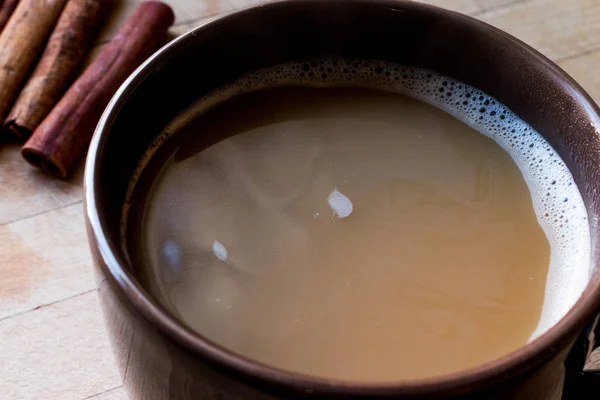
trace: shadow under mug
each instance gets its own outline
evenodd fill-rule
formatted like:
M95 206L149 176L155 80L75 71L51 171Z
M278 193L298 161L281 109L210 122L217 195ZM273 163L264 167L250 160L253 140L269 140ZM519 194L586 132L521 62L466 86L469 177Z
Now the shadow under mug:
M412 2L381 0L290 0L253 7L212 20L167 45L140 67L118 91L101 119L89 151L85 176L85 203L88 234L96 266L101 302L119 367L129 396L135 400L175 400L224 399L361 398L433 399L442 398L481 399L590 399L600 395L600 373L582 374L583 363L593 345L593 335L600 306L600 274L595 272L581 298L561 321L535 341L502 358L466 371L420 380L380 384L335 381L283 371L242 358L192 332L160 306L138 283L120 242L120 216L129 179L146 148L167 123L198 98L248 72L262 68L323 55L382 60L429 69L475 87L499 100L544 136L568 165L582 194L590 221L593 264L599 265L600 253L600 110L578 84L545 57L513 37L486 24L460 14Z

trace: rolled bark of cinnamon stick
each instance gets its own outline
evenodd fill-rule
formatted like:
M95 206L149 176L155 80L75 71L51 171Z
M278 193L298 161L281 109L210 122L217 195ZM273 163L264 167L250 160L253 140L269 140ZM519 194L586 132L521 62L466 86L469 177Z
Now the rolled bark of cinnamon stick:
M81 62L88 51L102 20L106 16L111 0L68 0L61 14L57 24L33 73L22 90L4 123L5 128L9 129L21 139L27 139L57 103L65 92L75 75Z
M22 149L22 154L28 162L48 173L65 179L86 150L98 121L105 107L124 80L163 43L166 38L168 29L174 20L173 12L169 6L159 1L148 1L140 4L134 13L125 23L117 34L93 62L68 90L63 97L34 132Z
M0 8L0 32L3 30L14 11L19 1L20 0L4 0Z
M14 11L5 28L0 34L0 121L4 121L25 80L30 72L57 21L66 0L21 0Z

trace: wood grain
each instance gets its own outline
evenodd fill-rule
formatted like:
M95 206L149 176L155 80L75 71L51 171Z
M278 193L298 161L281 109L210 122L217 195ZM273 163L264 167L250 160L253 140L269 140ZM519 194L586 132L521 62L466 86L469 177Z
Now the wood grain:
M123 386L116 388L103 393L98 394L87 398L82 400L127 400L127 395Z
M184 34L193 29L214 18L214 16L207 17L203 17L189 21L185 23L175 24L170 30L171 37L174 38Z
M433 5L447 9L467 14L475 13L484 10L478 2L478 0L416 0L423 3L424 3Z
M600 64L600 51L596 51L591 53L559 62L559 66L565 70L569 74L592 96L597 103L600 103L600 74L598 71L598 67Z
M0 283L0 394L1 399L88 400L127 400L112 358L97 300L83 223L81 200L81 171L68 182L49 179L23 163L17 145L0 147ZM596 100L600 102L600 76L597 72L600 56L596 44L600 31L600 0L576 0L570 2L555 0L425 0L430 3L453 10L471 14L510 32L555 59L560 59L560 65L579 82ZM176 13L176 24L171 30L172 37L184 33L205 21L207 16L258 2L254 0L167 0ZM140 0L119 0L115 11L87 62L102 49L102 44L112 37L120 25L136 7ZM600 368L600 352L587 366ZM59 230L65 234L56 238L50 233Z
M597 39L600 35L600 2L596 0L577 0L573 1L555 0L531 0L517 3L509 7L491 11L478 15L480 19L508 32L532 46L550 58L556 60L562 59L600 48L600 44Z
M20 151L20 145L0 145L0 226L24 218L38 214L82 200L82 190L81 186L82 168L78 170L70 180L64 181L49 179L23 161Z
M0 277L0 320L44 305L49 304L92 290L95 286L89 250L85 244L85 232L82 202L25 219L0 227Z
M122 383L114 366L109 345L100 314L97 292L90 292L47 307L0 321L0 337L2 360L0 364L0 392L5 400L79 400L117 387Z
M518 0L476 0L477 4L484 10L497 9L512 5L521 2Z

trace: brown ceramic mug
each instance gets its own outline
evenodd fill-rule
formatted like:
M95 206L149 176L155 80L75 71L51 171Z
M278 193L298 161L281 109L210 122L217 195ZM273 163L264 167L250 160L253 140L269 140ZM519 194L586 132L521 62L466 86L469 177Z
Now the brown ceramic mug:
M500 101L544 136L568 165L583 196L590 222L594 266L600 265L600 110L578 84L541 54L511 36L484 23L459 14L416 3L387 0L291 0L250 8L212 20L164 47L130 77L110 103L98 127L89 152L85 180L86 213L89 238L96 265L101 300L114 350L129 396L135 400L264 399L320 398L477 399L589 399L600 396L600 372L581 373L586 356L593 347L593 335L600 308L600 273L595 273L578 302L559 323L533 342L500 359L460 373L420 380L381 384L364 384L338 381L287 372L240 357L220 347L187 328L149 296L137 280L120 242L120 217L128 182L144 151L166 123L201 96L253 70L322 55L335 55L349 58L378 59L432 70L478 88Z

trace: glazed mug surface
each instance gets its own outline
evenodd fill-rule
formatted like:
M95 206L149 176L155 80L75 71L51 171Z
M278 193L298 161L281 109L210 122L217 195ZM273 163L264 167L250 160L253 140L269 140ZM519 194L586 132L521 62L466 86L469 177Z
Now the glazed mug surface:
M600 374L580 372L592 346L600 308L600 273L595 272L578 302L560 322L536 340L502 358L466 371L426 379L382 384L367 384L312 377L279 370L238 356L191 331L156 302L138 282L120 242L121 213L129 181L144 152L167 123L199 98L253 70L326 55L357 59L377 59L431 70L471 85L497 99L545 137L569 167L582 194L589 217L592 242L592 259L595 267L600 264L600 134L600 110L576 82L545 57L513 37L489 25L457 13L407 1L379 0L288 0L252 7L214 19L163 47L128 79L108 106L98 126L88 154L85 178L86 222L98 278L100 298L116 358L131 400L265 399L328 398L465 399L585 399L600 395Z

